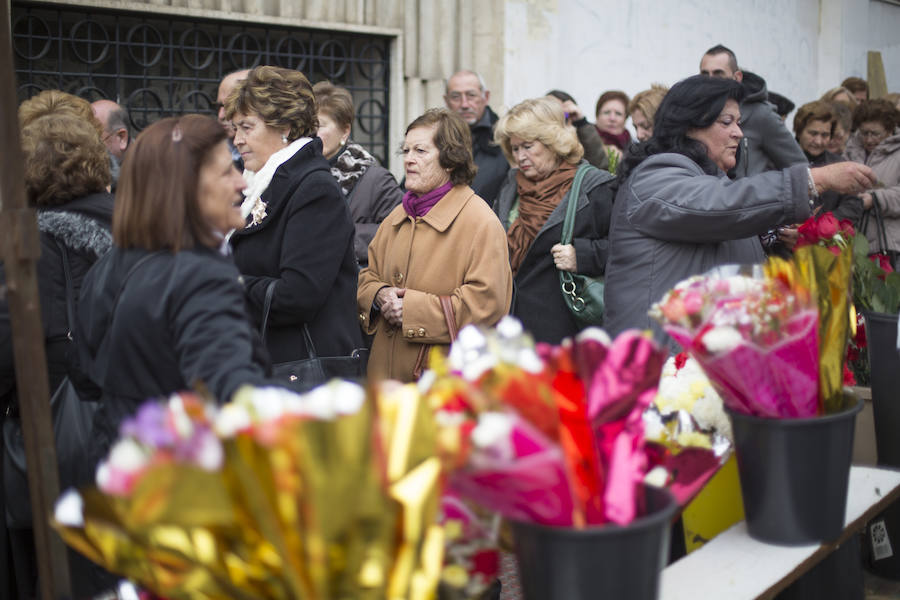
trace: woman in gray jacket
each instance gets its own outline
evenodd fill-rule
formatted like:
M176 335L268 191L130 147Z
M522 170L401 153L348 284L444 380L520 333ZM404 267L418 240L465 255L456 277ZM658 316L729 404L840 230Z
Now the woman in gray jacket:
M659 341L669 340L647 314L651 305L682 279L728 263L759 263L765 259L758 235L778 226L800 223L810 216L811 201L817 194L829 189L852 194L872 185L874 179L870 169L847 161L810 170L806 165L796 165L780 171L767 172L733 181L724 174L734 166L736 151L742 137L739 108L744 92L736 81L700 76L684 79L669 91L656 114L653 137L627 158L621 172L610 235L605 294L608 331L614 335L628 328L651 328Z

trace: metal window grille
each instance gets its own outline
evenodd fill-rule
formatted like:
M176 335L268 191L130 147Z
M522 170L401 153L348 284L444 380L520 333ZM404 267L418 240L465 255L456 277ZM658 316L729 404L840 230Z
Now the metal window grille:
M128 111L133 129L136 133L159 118L186 113L216 114L216 98L219 81L226 73L265 64L301 70L313 84L326 79L351 91L357 112L351 136L386 165L388 156L389 58L389 38L384 36L194 18L179 16L117 11L75 6L52 6L22 2L12 2L13 47L20 102L46 89L61 89L91 101L104 98L116 101Z

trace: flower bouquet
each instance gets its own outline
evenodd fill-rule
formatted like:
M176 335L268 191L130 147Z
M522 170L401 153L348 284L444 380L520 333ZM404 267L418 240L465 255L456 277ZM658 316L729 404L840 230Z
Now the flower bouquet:
M525 598L567 597L580 598L588 594L638 598L653 597L668 535L668 525L676 507L671 496L643 483L650 464L644 440L643 413L653 400L665 354L645 332L629 331L612 340L600 329L589 329L560 346L534 344L515 319L505 318L494 330L462 329L446 360L433 356L432 369L419 381L438 424L439 451L447 473L447 489L461 498L507 518L511 526ZM675 480L664 476L662 484Z
M421 408L414 386L382 386L370 397L356 384L333 382L302 396L278 389L240 389L231 402L217 409L190 394L176 395L163 402L150 402L120 428L120 437L98 469L96 487L67 491L57 503L54 525L66 542L110 571L124 575L152 593L168 598L326 599L331 598L429 598L434 595L440 574L444 534L437 522L440 462L434 455L434 428L430 411Z

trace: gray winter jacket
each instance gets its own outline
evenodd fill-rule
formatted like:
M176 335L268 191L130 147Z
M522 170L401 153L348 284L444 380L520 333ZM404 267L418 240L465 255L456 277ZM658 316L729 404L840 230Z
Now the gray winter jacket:
M850 160L864 164L872 168L878 180L884 187L873 190L883 217L889 250L900 251L900 128L896 128L892 135L883 140L867 157L858 130L848 141L845 153ZM874 218L870 218L865 233L873 251L881 249L877 239L878 235Z
M747 94L740 107L741 116L740 125L744 136L741 142L737 165L732 172L736 178L749 176L772 170L780 170L796 164L806 164L807 160L801 148L776 112L775 106L767 101L767 89L765 81L760 77L750 72L744 71L743 84Z
M701 274L716 266L732 263L748 264L761 262L765 258L758 235L779 225L803 222L810 214L807 187L807 169L805 164L733 181L720 172L719 176L707 175L694 161L680 154L664 153L649 157L634 169L617 193L610 235L605 294L607 316L606 327L612 336L628 328L652 329L657 340L668 341L662 330L647 314L650 307L678 282L692 275Z

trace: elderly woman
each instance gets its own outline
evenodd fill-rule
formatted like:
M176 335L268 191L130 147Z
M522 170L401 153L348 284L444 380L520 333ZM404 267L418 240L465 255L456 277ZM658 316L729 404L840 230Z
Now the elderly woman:
M70 296L72 309L76 309L74 297L88 269L112 247L112 236L110 232L113 210L113 197L106 191L110 181L108 154L95 125L84 118L83 108L90 108L85 100L59 92L58 100L68 95L66 102L56 104L56 110L34 110L35 102L23 104L28 122L21 132L25 188L29 205L36 209L40 246L40 257L37 263L37 276L49 388L51 393L58 387L72 366L75 354L71 333L76 324L69 319ZM12 488L4 491L4 498L19 497L19 501L6 502L6 510L0 516L10 528L9 534L16 571L17 598L37 597L37 567L24 476L20 480L22 487L14 488L14 471L5 478ZM9 419L15 428L18 411L10 313L5 295L0 294L0 409L4 419ZM73 569L73 584L79 595L86 591L80 569ZM70 473L63 473L63 481L68 485L75 483ZM5 282L5 272L0 262L0 289ZM66 286L67 272L71 281L70 288Z
M793 125L797 141L809 161L810 167L818 167L841 162L841 157L828 151L827 147L837 123L831 103L816 101L801 106L794 119ZM833 191L827 191L820 195L815 204L823 212L831 212L839 219L849 219L857 228L863 209L862 202L857 196L839 194Z
M369 247L369 266L360 272L357 298L360 320L366 333L375 334L367 374L374 379L390 378L405 381L412 381L430 345L445 345L451 342L450 326L454 320L459 329L468 324L492 326L508 311L512 290L512 283L503 229L487 205L469 186L475 174L469 127L459 116L445 109L433 109L416 119L407 127L403 150L407 190L401 206L396 207L383 222Z
M869 168L847 162L810 169L805 165L794 165L782 171L767 172L733 181L724 174L734 166L742 134L739 124L743 89L737 81L696 75L680 82L671 88L657 112L653 137L626 159L620 178L610 236L610 254L606 272L607 329L614 335L628 328L652 328L658 340L668 339L647 314L649 308L680 280L726 263L758 263L765 259L758 235L778 226L801 222L811 215L811 202L817 194L830 189L849 194L871 186L874 178Z
M621 153L627 149L631 141L631 135L625 127L628 112L629 98L623 91L613 90L603 93L598 99L595 110L596 118L596 127L606 147L612 146Z
M527 100L515 106L498 121L494 138L515 168L511 169L493 208L507 231L510 261L516 287L515 300L511 311L539 341L555 343L578 332L579 326L563 300L558 271L563 270L593 276L603 275L608 251L607 239L612 207L611 174L592 167L588 168L577 198L572 198L570 192L578 165L583 164L583 150L572 128L567 126L559 103L543 98ZM562 226L569 202L577 202L572 244L561 245Z
M877 229L877 219L871 217L864 232L874 249L896 253L900 251L900 128L900 112L890 101L878 99L861 103L855 110L853 116L855 132L847 143L846 154L848 159L869 166L878 178L878 189L870 185L860 197L865 209L878 212L884 224L887 249L878 240L880 233Z
M635 95L628 106L628 113L632 120L638 141L642 142L646 141L652 137L654 117L659 106L668 90L668 88L659 84L652 84L650 89L642 91Z
M242 275L250 311L257 323L262 323L268 286L275 281L265 340L273 363L285 363L310 357L304 338L304 327L308 330L317 356L346 356L362 344L354 303L358 268L354 251L354 231L347 204L322 153L322 140L316 136L318 128L317 107L312 87L302 72L263 65L250 71L246 79L239 82L226 101L226 117L235 124L234 144L244 161L246 186L241 210L248 222L236 230L230 238L236 264Z
M354 117L354 108L352 96L346 89L335 86L328 82L319 82L313 86L318 108L318 137L322 140L324 156L331 166L331 172L337 181L348 204L355 229L354 247L357 261L363 268L368 262L368 246L382 221L402 201L402 192L392 174L378 164L376 159L361 146L350 139L351 128Z

